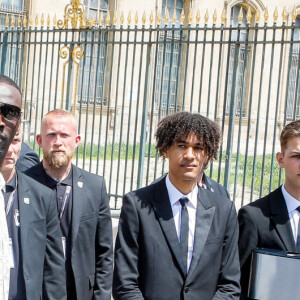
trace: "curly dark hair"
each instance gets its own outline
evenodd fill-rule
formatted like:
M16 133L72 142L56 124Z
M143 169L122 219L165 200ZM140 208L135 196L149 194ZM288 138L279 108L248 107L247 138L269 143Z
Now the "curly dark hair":
M184 137L188 136L193 133L204 145L205 153L208 157L208 161L209 161L217 156L221 134L219 126L214 122L207 118L199 114L186 112L180 112L168 116L163 119L159 122L157 130L155 136L157 144L156 145L156 149L161 157L172 146L174 142L180 141Z

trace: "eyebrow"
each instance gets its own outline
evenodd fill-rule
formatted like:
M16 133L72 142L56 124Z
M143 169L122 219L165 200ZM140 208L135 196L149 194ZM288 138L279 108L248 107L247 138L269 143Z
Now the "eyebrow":
M186 144L191 144L187 142L188 141L182 140L178 140L177 143ZM200 142L196 143L195 145L199 146L203 146L204 144Z

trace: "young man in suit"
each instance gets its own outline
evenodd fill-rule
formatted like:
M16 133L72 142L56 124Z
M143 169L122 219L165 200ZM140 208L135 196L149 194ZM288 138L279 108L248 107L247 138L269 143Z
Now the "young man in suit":
M67 278L67 291L69 300L111 300L112 268L112 229L110 211L104 179L99 176L85 171L72 164L72 158L75 151L80 142L80 137L77 131L77 123L75 118L70 112L62 110L53 110L44 116L41 127L41 132L37 137L37 142L43 151L44 157L41 163L28 170L27 174L41 183L49 187L55 191L62 235L65 252L65 263Z
M197 185L198 176L207 162L216 157L220 136L220 131L217 124L198 114L183 112L165 117L158 125L156 136L158 153L169 160L169 174L151 185L124 195L115 250L115 264L113 284L113 293L114 299L140 300L145 299L149 300L214 299L239 299L240 291L239 279L240 275L237 244L238 238L238 227L235 208L232 202L226 197L202 188Z
M7 224L8 234L10 245L10 252L12 255L12 260L8 271L5 271L9 277L9 282L6 296L0 296L1 299L18 300L31 300L50 299L54 300L61 299L66 299L63 252L54 196L52 191L16 170L15 166L20 153L22 136L21 136L20 128L13 139L3 160L0 170L4 180L1 187L4 198L3 202L5 210L4 218ZM0 100L2 105L0 109L1 123L0 127L5 133L5 127L15 125L17 129L20 123L21 99L21 94L17 85L7 77L0 75ZM15 111L11 110L15 107L5 107L5 103L16 107ZM1 266L1 272L3 269L8 266ZM7 135L7 140L11 139ZM14 131L15 130L11 130L11 135Z
M239 246L241 269L242 299L247 299L251 258L251 253L254 248L266 248L296 252L300 252L300 226L299 222L300 216L299 208L300 204L300 119L288 124L283 130L280 136L281 152L278 152L276 156L279 166L284 169L285 175L285 183L280 187L266 196L241 208L238 215L240 229Z

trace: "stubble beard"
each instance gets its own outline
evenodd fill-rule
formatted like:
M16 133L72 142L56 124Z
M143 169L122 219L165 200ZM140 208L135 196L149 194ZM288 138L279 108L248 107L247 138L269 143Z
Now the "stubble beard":
M51 151L53 151L52 149L48 152L44 152L44 158L46 161L49 167L54 167L52 168L58 169L69 164L70 161L72 160L73 154L65 151L62 153L56 153Z

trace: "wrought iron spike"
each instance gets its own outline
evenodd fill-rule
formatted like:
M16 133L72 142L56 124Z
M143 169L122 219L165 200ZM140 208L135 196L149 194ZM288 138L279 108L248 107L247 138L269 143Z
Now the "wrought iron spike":
M41 21L41 26L44 26L45 21L44 16L44 14L42 14Z
M209 18L208 10L206 10L205 17L204 16L205 24L206 25L207 25Z
M113 26L116 26L117 20L117 14L115 10L113 17Z
M146 22L146 15L145 10L142 17L142 25L145 26Z
M274 23L276 23L278 18L278 10L277 6L276 6L273 16Z
M291 14L292 19L292 23L295 23L296 21L297 16L296 9L295 7L294 7Z
M132 20L130 10L129 12L127 20L128 24L129 25L130 25Z
M157 25L159 25L160 24L162 19L161 14L161 12L159 12L157 16Z
M241 25L243 20L243 8L241 5L240 10L238 16L238 24Z
M138 25L138 13L136 10L135 19L135 25Z
M17 27L20 28L21 26L21 18L19 13L17 21Z
M256 24L258 24L260 20L260 11L258 10L256 10L255 16L255 20Z
M53 22L53 26L56 27L57 26L57 22L56 13L54 16Z
M151 11L149 20L150 22L151 27L154 21L154 18L153 11Z
M32 27L33 25L33 21L31 16L30 15L29 22L29 26Z
M35 26L37 27L39 23L38 15L37 13L35 20Z
M199 25L200 21L200 10L198 9L196 16L196 24Z
M122 10L120 18L120 23L123 27L124 21L124 14Z
M47 27L50 27L51 20L49 15L48 13L47 22Z
M5 23L5 27L8 27L9 25L9 17L7 13Z
M224 25L226 21L226 13L225 8L223 8L221 16L221 23Z
M183 27L185 18L184 12L183 8L180 15L180 23Z
M215 8L213 16L213 24L216 24L217 18L217 13Z
M252 16L251 10L249 5L247 12L246 17L247 24L250 24Z
M193 18L193 13L191 8L188 15L188 20L189 26L192 22Z
M13 14L11 16L11 27L15 27L15 18Z
M177 16L175 6L173 11L172 22L174 26L177 20Z
M23 27L26 27L27 25L27 19L26 15L24 15L23 20Z
M103 25L104 19L103 15L103 11L100 12L99 22L99 26L102 27Z
M264 17L265 23L269 22L268 21L269 16L268 9L266 6Z
M288 14L286 8L287 7L284 7L282 15L283 23L286 23L288 19ZM293 16L292 17L293 19Z
M109 26L110 24L111 18L110 20L110 15L109 11L107 11L106 24L106 26Z
M165 9L165 26L169 21L169 11L167 7Z

